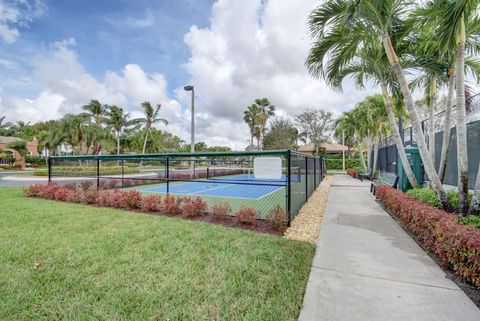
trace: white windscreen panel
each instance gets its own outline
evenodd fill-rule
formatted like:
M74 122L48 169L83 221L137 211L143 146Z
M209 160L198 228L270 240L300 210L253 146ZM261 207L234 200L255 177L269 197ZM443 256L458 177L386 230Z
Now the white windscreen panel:
M282 175L282 162L280 157L255 157L254 160L254 173L255 179L281 179Z

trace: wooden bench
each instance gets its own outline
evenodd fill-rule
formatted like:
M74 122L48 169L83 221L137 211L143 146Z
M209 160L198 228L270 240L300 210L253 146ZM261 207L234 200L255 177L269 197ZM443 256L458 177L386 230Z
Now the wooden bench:
M357 178L361 181L363 181L365 179L372 180L372 170L370 169L365 173L357 173Z
M399 177L396 174L392 173L385 172L381 172L378 178L371 182L370 191L374 196L376 191L376 187L382 185L387 185L392 187L396 189L399 181Z

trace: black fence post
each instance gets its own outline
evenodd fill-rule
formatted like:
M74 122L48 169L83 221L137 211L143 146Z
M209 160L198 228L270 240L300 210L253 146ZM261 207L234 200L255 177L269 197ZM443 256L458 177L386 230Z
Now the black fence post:
M309 197L308 192L308 157L305 157L305 185L306 191L305 198L306 202L308 199L308 195Z
M51 173L52 161L50 156L49 155L47 163L48 165L47 164L48 168L48 183L52 182L51 181L51 175L52 177Z
M100 160L98 157L96 161L97 166L96 175L96 180L97 190L99 189L100 183Z
M288 226L290 226L291 222L291 152L289 149L287 152L287 208L288 222Z
M317 163L317 159L315 157L314 159L314 186L317 187L317 167L316 169L317 165L316 167Z
M121 185L123 189L124 187L124 161L122 158L121 163Z
M167 194L169 194L169 157L167 157L166 160L166 173L167 189Z

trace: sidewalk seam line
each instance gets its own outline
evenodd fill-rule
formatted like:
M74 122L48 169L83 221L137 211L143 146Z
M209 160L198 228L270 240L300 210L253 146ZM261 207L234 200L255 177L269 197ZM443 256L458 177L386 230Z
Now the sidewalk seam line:
M464 292L460 289L455 289L442 286L433 285L421 283L405 281L401 281L383 277L379 277L365 274L359 274L340 270L336 269L322 267L314 265L312 265L312 268L329 271L335 272L339 272L345 274L354 276L359 277L363 277L375 279L380 280L389 281L397 283L407 284L421 286L436 288L454 291L457 291Z

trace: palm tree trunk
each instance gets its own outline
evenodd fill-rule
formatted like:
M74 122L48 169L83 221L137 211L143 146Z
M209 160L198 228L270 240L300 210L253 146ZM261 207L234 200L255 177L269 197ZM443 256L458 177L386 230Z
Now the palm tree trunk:
M382 84L381 86L386 108L387 113L390 126L393 131L393 135L399 157L408 179L411 185L415 188L419 187L418 183L412 169L405 151L405 148L400 135L398 127L396 123L392 108L389 94L386 85Z
M371 176L373 177L377 169L378 155L380 139L379 135L378 137L375 137L374 150L374 156L372 170L372 174Z
M364 171L368 171L365 161L365 159L363 153L361 144L359 142L358 147L359 157L361 165Z
M430 153L430 155L435 165L435 114L437 95L437 91L436 76L433 76L431 82L430 95L429 118L429 123L428 127L429 133L429 143L428 145Z
M445 122L443 132L443 137L439 168L438 174L441 181L443 183L445 175L449 147L450 143L451 131L451 117L453 98L454 93L455 77L455 73L450 71L449 70L449 74L448 90L446 106L445 111Z
M436 191L438 199L444 210L451 211L452 207L450 202L446 195L444 188L437 174L432 160L430 157L421 126L419 116L417 111L403 70L398 62L398 58L392 45L390 37L386 33L383 37L383 42L386 54L398 80L409 114L413 130L416 136L417 144L424 167L426 173L432 185L432 188Z
M369 133L365 139L366 140L367 152L367 172L372 166L372 159L371 161L372 148L370 135Z
M149 133L149 129L150 128L146 129L144 142L142 152L142 154L145 154L146 150L146 146L148 138Z
M456 132L457 140L458 184L459 211L462 215L466 215L468 211L468 203L467 199L468 193L468 165L467 142L466 117L465 102L464 66L465 44L465 32L464 19L462 16L461 21L461 30L457 40L456 63Z

